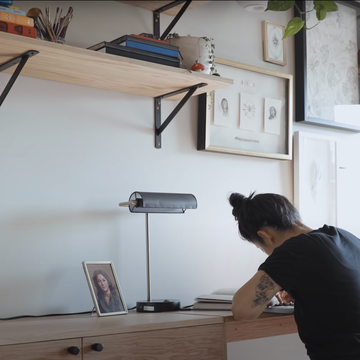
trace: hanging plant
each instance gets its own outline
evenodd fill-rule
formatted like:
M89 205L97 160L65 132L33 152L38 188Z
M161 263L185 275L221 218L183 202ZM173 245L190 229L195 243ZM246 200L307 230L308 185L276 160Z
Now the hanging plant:
M286 1L268 0L266 11L286 11L294 7L296 8L298 12L301 16L305 14L310 12L315 11L318 21L315 25L310 28L305 27L307 31L316 26L323 20L326 18L328 12L333 12L338 10L337 4L333 1L325 1L321 0L313 1L313 8L307 11L301 11L295 1ZM289 21L285 29L283 39L294 35L300 31L305 25L305 21L300 17L295 17Z

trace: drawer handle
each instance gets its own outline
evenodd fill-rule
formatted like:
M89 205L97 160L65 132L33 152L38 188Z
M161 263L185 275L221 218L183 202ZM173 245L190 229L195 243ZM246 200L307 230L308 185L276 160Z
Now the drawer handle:
M80 351L79 347L75 346L70 346L68 349L68 353L72 354L73 355L77 355L81 352Z
M91 346L92 350L96 351L99 352L101 352L103 349L103 345L100 343L95 343Z

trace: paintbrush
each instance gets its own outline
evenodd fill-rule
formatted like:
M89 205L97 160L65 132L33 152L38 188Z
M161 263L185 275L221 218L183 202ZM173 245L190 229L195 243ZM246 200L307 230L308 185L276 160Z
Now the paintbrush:
M53 25L53 29L55 32L57 20L57 17L59 13L59 7L57 7L54 20Z
M69 23L69 18L72 17L73 12L73 8L71 7L70 7L65 17L62 19L59 30L57 31L56 36L58 38L62 32L66 24L67 27Z

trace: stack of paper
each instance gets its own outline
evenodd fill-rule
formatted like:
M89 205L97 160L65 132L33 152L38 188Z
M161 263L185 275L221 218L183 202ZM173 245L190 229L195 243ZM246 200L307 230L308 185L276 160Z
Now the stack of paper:
M227 310L227 311L231 310L233 297L235 293L238 289L230 288L225 288L214 291L211 294L201 295L195 298L195 302L193 306L193 310Z
M213 293L202 295L195 298L195 302L193 305L193 310L222 310L231 311L233 297L238 289L236 288L224 288L211 292ZM278 303L278 301L275 296L269 304L273 304L264 310L265 313L288 314L294 314L294 305L274 305Z

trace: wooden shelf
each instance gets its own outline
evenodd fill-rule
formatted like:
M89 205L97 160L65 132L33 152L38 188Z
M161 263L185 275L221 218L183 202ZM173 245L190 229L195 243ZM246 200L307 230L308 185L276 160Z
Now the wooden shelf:
M29 38L22 36L0 32L0 65L33 49L40 52L29 59L20 74L24 76L96 88L145 96L153 98L201 83L207 83L208 85L200 88L193 94L196 95L228 86L233 84L233 80L195 72L188 72L187 70L109 54L96 52L91 50ZM170 100L179 100L183 98L184 93L166 98ZM13 73L17 66L13 66L4 72Z
M154 11L160 8L172 3L174 1L119 1L119 2L134 6L140 7L149 10ZM177 14L183 5L184 4L182 4L163 12L163 14L174 16ZM203 5L211 1L193 1L190 5L187 10L191 10L192 9Z

